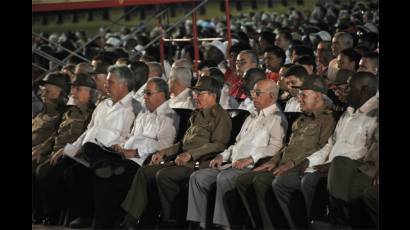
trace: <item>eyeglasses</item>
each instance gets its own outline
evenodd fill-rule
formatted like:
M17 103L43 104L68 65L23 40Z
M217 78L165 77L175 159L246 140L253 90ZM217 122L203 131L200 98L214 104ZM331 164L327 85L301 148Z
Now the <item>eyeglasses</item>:
M154 92L146 91L144 89L143 94L148 96L149 97L156 93L159 93L161 91L152 91Z
M244 60L240 60L235 62L237 66L238 65L243 65L247 63L248 62Z
M251 90L250 92L252 96L256 96L255 95L258 97L263 93L269 93L272 91L259 91Z
M192 94L198 96L205 94L209 93L207 92L209 91L202 91L194 90L193 89Z

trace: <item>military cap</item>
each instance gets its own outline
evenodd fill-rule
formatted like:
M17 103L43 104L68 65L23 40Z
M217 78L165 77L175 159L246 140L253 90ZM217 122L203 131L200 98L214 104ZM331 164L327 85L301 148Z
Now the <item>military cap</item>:
M53 72L48 74L40 81L40 85L49 84L51 84L59 87L64 90L67 94L70 92L71 79L70 79L69 75L62 73L57 72Z
M336 77L333 83L335 85L347 84L347 80L355 73L354 71L345 69L341 69L336 72Z
M306 76L304 81L301 87L299 88L302 90L311 90L325 94L327 94L328 88L325 80L321 77L316 76L312 75L307 75L309 76Z
M74 80L72 83L73 86L85 86L94 89L96 89L96 85L95 81L90 75L86 74L76 74Z
M213 78L209 77L204 77L200 78L194 87L192 87L193 90L202 91L211 91L216 92L214 91L220 90L219 84L217 80Z

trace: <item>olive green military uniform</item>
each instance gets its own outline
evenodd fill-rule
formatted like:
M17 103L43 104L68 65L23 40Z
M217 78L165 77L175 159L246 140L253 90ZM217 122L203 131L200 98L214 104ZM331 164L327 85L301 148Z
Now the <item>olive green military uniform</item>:
M208 109L194 111L189 120L189 127L184 136L181 143L179 142L172 146L164 150L165 154L167 158L187 151L190 152L192 157L186 166L176 166L172 164L145 166L139 169L134 179L126 198L121 206L132 216L137 219L140 218L143 212L148 207L148 198L152 203L159 199L154 194L156 189L155 182L155 177L163 213L162 217L166 220L170 218L171 204L180 190L180 186L181 182L188 182L190 174L194 171L194 163L204 157L210 154L222 152L226 147L230 138L231 126L231 120L227 112L218 104Z
M58 104L54 103L46 103L43 111L36 116L32 121L32 147L36 146L42 143L52 135L55 133L58 126L61 120L62 113L64 112Z
M84 105L79 107L77 106L70 106L68 110L64 113L62 117L62 121L59 126L57 132L56 132L42 143L40 145L40 155L44 157L48 155L53 152L55 152L62 148L68 143L72 143L84 132L91 117L94 107L93 105Z
M281 165L291 161L297 166L302 162L311 154L318 150L325 145L328 139L332 134L336 124L331 110L323 105L320 109L312 113L304 113L292 124L292 133L288 145L278 154L273 157L270 161L277 162ZM252 221L253 225L259 225L260 222L264 226L253 226L256 227L262 227L265 229L272 229L273 227L269 214L267 210L267 205L272 205L266 203L267 196L272 195L268 191L276 185L286 186L287 191L285 192L290 194L294 191L300 188L300 173L298 167L296 167L276 178L271 172L252 172L241 175L236 180L238 191ZM254 194L250 195L249 192L253 184ZM287 206L287 200L282 202L281 206L283 205Z

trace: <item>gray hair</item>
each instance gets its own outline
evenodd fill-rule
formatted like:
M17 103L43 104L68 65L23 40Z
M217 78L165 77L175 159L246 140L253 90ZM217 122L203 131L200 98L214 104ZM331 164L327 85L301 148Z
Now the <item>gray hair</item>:
M127 85L127 87L129 92L133 90L135 86L136 81L134 75L134 74L127 66L123 65L113 65L108 68L108 73L115 74L120 82L128 84Z
M278 98L278 96L279 88L277 84L273 81L270 83L269 84L268 91L270 91L274 96L276 102Z
M177 59L174 63L173 65L174 67L172 68L180 67L184 67L191 70L193 65L194 64L190 61L186 59L182 58L181 59Z
M158 92L164 92L164 94L167 101L170 97L170 95L168 85L166 81L160 78L153 77L155 78L150 78L147 82L147 84L152 82L153 83L156 85L156 88Z
M149 72L151 73L152 72L156 73L158 77L161 77L162 73L162 71L161 64L158 62L148 62L147 64L149 68Z
M339 38L344 48L343 49L349 48L353 48L353 45L354 43L352 35L346 32L337 32L334 36L335 38Z
M191 70L184 67L176 67L172 69L171 68L169 80L178 79L179 83L188 88L189 87L191 86L192 76L192 74Z
M249 56L251 61L253 62L251 63L256 63L257 66L259 66L259 60L257 52L255 50L247 49L249 50L244 50L238 53L240 54L237 55L241 54L245 54Z

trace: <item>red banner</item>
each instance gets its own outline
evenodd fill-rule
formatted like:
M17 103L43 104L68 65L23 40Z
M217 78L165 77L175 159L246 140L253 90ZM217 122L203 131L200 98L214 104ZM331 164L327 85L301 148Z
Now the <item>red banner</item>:
M32 12L60 11L68 10L91 9L100 8L119 7L140 5L169 4L171 3L190 2L200 1L198 0L113 0L97 1L99 0L91 1L67 0L63 1L59 0L53 1L49 1L34 0L32 3Z

